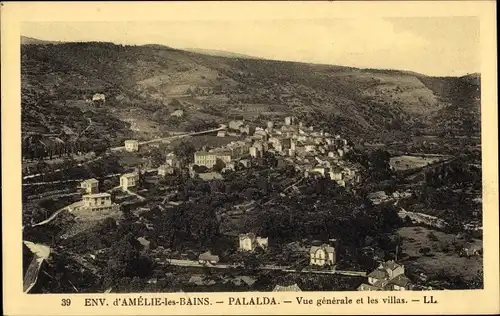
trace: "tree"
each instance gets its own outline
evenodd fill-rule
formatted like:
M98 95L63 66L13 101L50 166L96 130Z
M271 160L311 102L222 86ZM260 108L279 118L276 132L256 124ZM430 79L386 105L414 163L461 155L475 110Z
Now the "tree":
M197 173L206 173L208 170L209 169L205 166L193 165L193 170Z
M219 173L225 168L225 164L222 160L218 158L216 161L215 166L214 164L213 169L215 172L219 172Z
M191 142L187 141L182 141L176 146L175 147L173 151L175 155L185 163L189 163L194 161L194 153L196 152L196 148L195 147Z
M160 149L156 148L153 148L150 153L151 161L152 165L156 167L156 166L160 166L165 161L165 157Z
M244 260L244 268L247 270L255 270L259 268L262 264L262 263L257 257L255 254L252 253L247 255Z
M425 248L421 248L419 249L419 253L420 253L427 256L429 253L430 255L431 249L428 247L423 247Z
M113 182L111 180L107 179L103 181L101 191L107 191L113 188Z

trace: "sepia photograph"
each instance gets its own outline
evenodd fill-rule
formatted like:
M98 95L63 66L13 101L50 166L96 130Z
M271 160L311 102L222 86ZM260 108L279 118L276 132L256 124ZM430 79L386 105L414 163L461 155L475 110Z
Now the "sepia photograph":
M481 36L485 30L478 15L409 16L403 15L285 17L253 16L243 19L206 18L202 19L103 19L98 9L95 18L19 20L18 51L20 66L19 131L12 135L20 145L16 159L21 173L12 172L8 178L19 184L20 212L10 209L20 223L22 256L22 277L18 279L25 298L61 294L56 305L70 307L72 294L85 295L167 294L174 301L151 301L153 306L254 305L354 305L349 295L363 295L368 302L356 300L356 304L438 304L434 293L485 289L486 243L483 238L485 200L498 193L498 180L485 180L485 131L485 119L492 120L498 104L484 101L484 65ZM86 296L84 306L137 306L137 301L101 301L93 296ZM281 300L272 292L295 292L292 301ZM321 292L322 301L311 300L299 292ZM407 292L422 292L419 301L402 296ZM230 295L217 301L202 294ZM498 207L487 212L498 218ZM373 297L383 291L383 299Z
M21 42L24 290L28 293L230 291L349 291L474 289L483 287L480 113L481 91L478 54L479 20L473 17L447 17L443 18L377 19L361 25L355 18L310 21L149 23L23 23ZM280 36L280 45L260 45L271 38ZM384 34L383 41L374 34Z

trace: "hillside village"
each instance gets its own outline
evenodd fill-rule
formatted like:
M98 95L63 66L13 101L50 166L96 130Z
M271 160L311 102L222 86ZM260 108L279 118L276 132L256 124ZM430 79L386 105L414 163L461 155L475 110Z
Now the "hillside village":
M480 145L474 135L461 136L469 125L476 127L474 99L480 92L476 82L467 76L458 79L434 78L401 72L361 70L305 64L207 56L165 48L117 46L109 43L91 44L96 50L113 51L117 59L135 56L142 67L118 68L89 58L82 42L43 47L29 45L23 50L23 220L25 293L122 292L274 291L385 291L482 288L482 213ZM66 76L50 58L60 49L60 59L75 66L68 71L74 75L53 85L47 73ZM457 88L465 96L440 107L434 101L443 100ZM394 88L391 98L383 94L386 84L401 82L408 86ZM431 116L414 116L407 111L420 104ZM176 61L174 66L164 68L160 65L165 55ZM417 102L412 96L413 88L429 96ZM447 118L434 129L433 120ZM86 82L83 89L74 89L82 79ZM96 64L100 65L99 72L89 74Z
M78 189L81 195L81 199L63 207L46 220L36 224L32 222L31 227L43 227L68 212L76 223L60 237L64 243L86 233L90 226L111 218L118 223L123 220L124 212L137 225L144 226L145 231L135 238L141 253L159 269L163 266L181 267L194 269L207 268L219 271L231 270L242 271L263 271L325 276L329 275L353 278L351 290L365 291L431 289L436 287L423 284L421 280L412 281L405 275L404 264L391 260L385 261L377 255L371 255L379 265L373 265L373 270L354 268L360 265L344 264L345 249L342 238L330 238L300 242L301 251L297 252L292 260L272 258L293 244L278 244L269 236L259 236L253 231L227 231L227 237L234 243L228 247L238 251L228 256L227 249L216 250L217 254L213 254L211 248L198 248L189 255L170 250L155 241L153 247L149 231L153 232L159 228L154 212L176 212L176 208L196 201L191 198L179 200L179 194L183 189L181 183L165 186L165 179L174 179L184 175L196 181L219 183L227 176L239 172L247 172L255 168L266 170L287 168L294 174L293 181L277 198L282 198L293 192L300 194L302 181L330 181L340 188L351 191L360 186L366 176L365 167L346 158L353 149L352 144L340 135L335 135L314 126L307 126L293 117L285 117L283 121L268 121L265 126L253 126L242 120L231 120L212 134L218 139L236 137L240 140L226 142L221 146L211 148L205 145L191 153L192 157L178 156L172 151L166 152L163 163L155 169L142 169L138 166L131 171L120 174L118 181L106 190L100 190L100 181L93 178L82 181ZM154 149L164 140L145 143L130 138L116 151L131 155ZM368 195L373 205L384 205L412 197L411 190L395 192L389 197L375 192ZM252 199L217 215L219 222L251 212L258 204ZM82 255L81 259L94 265L103 260L110 260L106 250L98 249ZM394 216L400 220L418 220L418 214L402 210ZM272 285L282 291L289 287L294 290L301 290L297 282ZM157 282L162 277L156 276L147 282ZM197 282L201 285L207 285L202 276ZM275 161L270 166L267 161L271 158ZM272 199L259 204L264 205L271 203ZM151 192L151 185L156 187L155 193ZM295 190L286 193L289 186ZM398 257L398 244L394 258ZM173 137L183 138L183 134Z

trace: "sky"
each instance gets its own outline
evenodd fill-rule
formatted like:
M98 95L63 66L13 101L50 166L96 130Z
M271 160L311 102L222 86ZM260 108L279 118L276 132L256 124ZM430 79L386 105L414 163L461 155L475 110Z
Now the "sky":
M21 35L45 40L60 41L102 41L133 45L150 44L161 44L176 48L196 48L221 50L270 59L317 63L366 68L409 70L432 76L459 76L480 71L479 48L479 19L475 17L460 17L449 17L361 18L271 19L172 21L102 22L26 22L21 25Z

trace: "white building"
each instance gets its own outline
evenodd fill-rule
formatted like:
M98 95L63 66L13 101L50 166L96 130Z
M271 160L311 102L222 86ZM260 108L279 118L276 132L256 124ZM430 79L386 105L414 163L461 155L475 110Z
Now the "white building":
M225 137L226 135L226 131L222 130L220 131L218 131L217 136L218 137Z
M84 189L87 194L91 194L98 193L98 187L99 181L93 178L91 179L86 180L82 182L81 183L81 188Z
M204 166L208 168L212 168L215 165L217 157L216 157L215 153L205 152L201 151L199 152L195 152L194 155L194 164L200 166Z
M252 233L247 233L249 234L240 234L239 237L239 250L242 251L253 251L257 248L261 248L265 251L268 247L268 240L267 236L266 238L259 237Z
M101 211L110 210L113 208L113 204L111 200L111 195L108 193L95 193L97 194L92 194L84 195L82 198L83 204L83 208L92 211Z
M163 165L158 168L158 175L161 176L165 176L169 174L172 174L174 170L171 166L167 165Z
M137 140L126 140L125 143L125 150L129 152L137 152L139 148L139 144Z
M358 287L358 291L400 291L409 290L412 288L412 284L410 280L405 276L405 272L404 265L397 264L395 261L391 260L386 262L380 263L378 267L368 275L368 284L363 284Z
M135 187L137 184L139 179L139 175L136 173L129 173L121 175L120 180L120 185L123 190L128 190L128 188L133 187Z
M249 152L250 156L255 157L260 157L262 153L262 152L258 147L254 145L255 146L250 147Z
M97 103L105 103L106 97L105 99L105 95L100 93L95 93L97 94L94 94L92 98L92 102L96 104Z
M327 244L324 244L320 246L311 246L309 253L310 253L310 265L322 266L329 265L334 265L336 262L336 257L335 248Z
M180 165L180 161L175 154L171 153L169 153L168 155L167 153L165 164L166 162L166 165L171 167L178 168Z
M293 124L294 122L294 118L292 117L285 117L285 125L289 125L288 126Z

